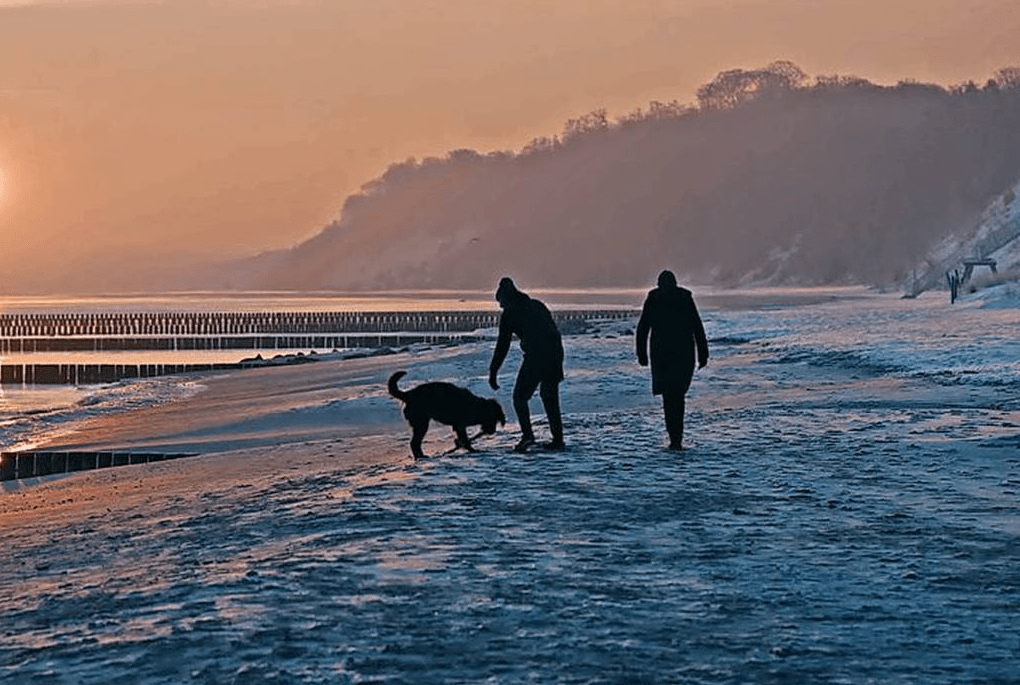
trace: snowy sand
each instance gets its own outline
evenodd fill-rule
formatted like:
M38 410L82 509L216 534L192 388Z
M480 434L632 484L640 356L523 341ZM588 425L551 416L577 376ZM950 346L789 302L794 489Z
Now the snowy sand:
M1016 683L1020 651L1020 355L1016 335L1020 309L949 308L941 297L908 301L874 296L768 308L703 310L714 358L697 376L688 403L687 452L666 453L659 404L649 393L648 371L637 366L626 321L567 338L567 376L562 393L569 452L515 455L516 425L477 443L482 450L411 461L399 405L385 394L384 380L398 367L410 371L405 383L451 379L484 395L490 343L420 350L383 357L249 371L197 379L206 389L174 403L96 419L59 444L79 448L147 448L203 452L189 459L8 484L0 494L0 681L70 683L517 683L748 683ZM453 444L448 430L434 425L425 452L438 455ZM498 396L509 412L516 351L503 370ZM539 439L547 434L536 397Z

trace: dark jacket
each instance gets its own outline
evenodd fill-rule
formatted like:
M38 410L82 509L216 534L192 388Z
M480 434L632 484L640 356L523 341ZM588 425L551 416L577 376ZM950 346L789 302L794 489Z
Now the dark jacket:
M498 371L508 353L513 334L518 336L524 357L523 364L534 365L550 375L559 377L551 380L563 380L563 349L561 335L549 310L542 302L519 291L509 297L500 318L498 340L490 366L490 372Z
M700 360L703 366L708 360L709 352L703 324L690 291L676 286L661 286L648 293L637 328L636 339L638 361L643 365L648 361L648 338L651 331L651 365L653 394L674 393L685 394L689 388L692 379L696 361Z

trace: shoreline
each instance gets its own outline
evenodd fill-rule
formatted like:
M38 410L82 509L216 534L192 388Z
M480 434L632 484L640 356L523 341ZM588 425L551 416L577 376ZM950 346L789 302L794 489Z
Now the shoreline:
M342 359L322 360L305 364L270 366L194 376L184 380L201 388L190 396L147 407L108 414L86 420L74 433L41 442L37 449L51 451L73 451L150 450L207 454L265 447L309 440L327 440L333 435L359 437L370 433L380 425L395 426L399 415L388 421L384 416L371 416L371 411L342 412L340 405L355 394L366 392L366 386L375 388L379 399L383 399L385 381L394 365L406 364L418 354L439 355L457 354L457 347ZM307 412L311 416L290 427L282 414ZM274 390L267 394L264 389L271 386Z
M487 338L449 344L416 346L382 352L344 353L337 357L325 354L313 363L272 365L233 371L162 377L200 390L174 394L174 398L147 407L121 410L85 420L72 431L31 443L34 451L136 451L191 452L208 453L291 442L328 439L336 435L359 435L383 428L400 433L403 429L402 418L394 411L384 387L387 376L398 366L432 365L464 356L473 360L442 376L472 383L483 395L489 392L484 380L491 341ZM818 305L854 306L853 301L864 298L898 308L899 296L852 287L840 289L782 289L783 298L777 300L775 289L745 291L738 301L712 300L716 293L694 294L701 310L711 318L740 312L764 312L776 309L793 311ZM709 335L723 345L742 342L716 332ZM922 304L923 311L942 307L929 295ZM625 330L632 321L620 320L605 327ZM904 311L918 311L912 302ZM565 335L582 341L586 336ZM268 394L263 386L273 388Z

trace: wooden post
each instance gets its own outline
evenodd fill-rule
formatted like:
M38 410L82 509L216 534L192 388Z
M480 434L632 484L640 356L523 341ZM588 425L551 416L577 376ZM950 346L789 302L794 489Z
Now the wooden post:
M15 453L0 452L0 481L14 480L16 477L16 457Z

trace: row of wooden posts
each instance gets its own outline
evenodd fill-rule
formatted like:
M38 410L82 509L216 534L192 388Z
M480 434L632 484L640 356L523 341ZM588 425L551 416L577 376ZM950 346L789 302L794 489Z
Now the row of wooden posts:
M40 351L91 351L137 349L230 349L299 347L312 340L350 341L358 347L358 337L385 334L443 334L468 333L498 325L498 312L439 311L428 312L282 312L99 314L0 314L0 353ZM553 313L561 326L592 319L615 319L633 316L634 310L566 310Z
M0 364L0 385L45 385L60 384L83 385L114 382L125 379L146 378L175 374L233 370L316 361L322 357L314 352L283 355L279 361L273 357L252 357L236 362L192 363L148 363L118 364L74 363L37 363L25 362ZM339 349L392 347L397 348L418 343L437 344L473 340L474 336L462 335L393 335L346 337L323 343L321 339L308 339L305 344L295 344L290 348ZM274 348L260 347L255 349L265 350ZM221 347L209 349L228 349Z
M126 452L55 452L40 451L36 452L0 452L0 481L17 480L34 477L40 477L82 471L137 464L144 464L195 456L195 453L148 453Z
M483 311L414 311L406 312L290 312L130 313L0 314L0 356L20 355L16 363L0 363L0 384L90 384L179 373L246 368L246 363L156 363L110 364L80 363L70 364L32 363L25 356L43 352L182 351L239 350L263 351L282 350L345 350L361 348L400 347L417 343L440 344L475 339L472 332L497 326L499 313ZM566 331L590 319L621 319L635 316L632 309L611 310L565 310L552 313Z
M0 364L0 384L9 385L52 385L56 384L87 385L114 382L125 379L154 377L174 374L203 372L245 368L241 363L171 364L44 364L19 363L15 364Z
M16 313L0 314L0 337L113 336L125 337L148 336L178 336L182 337L287 334L323 334L369 332L465 332L497 326L499 311L429 311L373 312L341 311L337 312L169 312L147 313L67 313L45 314ZM559 318L589 317L593 312L559 312Z
M263 334L232 336L175 337L160 336L114 337L0 337L0 355L27 354L46 352L164 351L269 350L284 350L315 349L321 350L366 348L426 343L436 344L471 339L467 333L349 333L326 335L267 335Z

